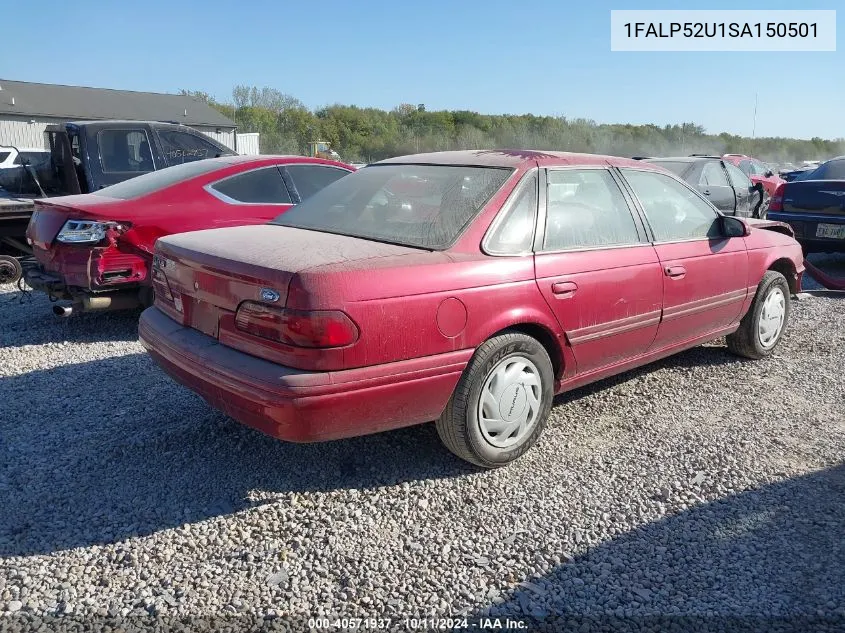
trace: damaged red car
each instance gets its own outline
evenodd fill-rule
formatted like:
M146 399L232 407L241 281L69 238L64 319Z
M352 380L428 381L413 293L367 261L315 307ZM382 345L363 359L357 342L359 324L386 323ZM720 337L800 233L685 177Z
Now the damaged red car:
M229 156L187 163L142 175L88 194L58 197L38 200L27 230L27 236L39 266L26 269L25 280L33 288L46 292L56 303L53 308L56 315L67 316L80 311L128 309L152 304L151 270L154 244L158 238L175 233L211 228L264 223L304 200L328 184L354 171L353 167L333 161L295 156Z
M516 459L537 442L547 422L554 395L724 336L732 353L755 359L771 355L787 328L791 295L799 290L803 269L801 249L787 224L724 216L699 192L660 167L633 160L593 155L522 151L462 151L400 157L370 165L338 181L266 225L202 231L163 238L157 243L154 268L155 305L142 313L139 331L142 343L163 370L233 418L280 439L303 442L343 438L435 420L440 439L455 455L482 467L502 466Z

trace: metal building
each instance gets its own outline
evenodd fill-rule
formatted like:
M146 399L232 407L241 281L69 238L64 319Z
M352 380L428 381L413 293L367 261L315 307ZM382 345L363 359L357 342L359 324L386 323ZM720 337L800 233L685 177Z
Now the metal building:
M235 147L235 123L205 102L183 95L167 94L24 82L0 79L0 146L11 145L18 147L46 147L45 129L48 124L77 120L104 120L108 119L165 121L185 124L211 137L232 149L241 149Z

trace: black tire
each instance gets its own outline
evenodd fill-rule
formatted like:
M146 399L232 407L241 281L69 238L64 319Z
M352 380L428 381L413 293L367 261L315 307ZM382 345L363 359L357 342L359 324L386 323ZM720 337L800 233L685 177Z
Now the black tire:
M458 457L475 465L487 468L495 468L511 463L522 455L537 442L547 422L553 397L554 383L553 367L547 351L536 339L518 332L507 332L485 341L476 351L465 370L444 412L436 422L437 432L445 446ZM493 371L508 359L521 357L528 360L537 371L540 391L536 416L531 424L526 424L525 435L516 444L503 448L494 446L485 436L478 418L478 410L481 393ZM514 387L514 403L520 388Z
M748 311L741 321L738 330L732 334L727 336L727 345L729 350L735 354L752 359L761 359L770 355L778 345L788 325L790 310L790 290L786 279L781 273L769 270L764 275L758 286L754 299ZM775 338L767 343L762 342L759 330L761 317L763 313L764 305L771 295L779 291L783 297L783 321Z
M17 258L7 255L0 255L0 284L13 284L20 280L23 273L22 265Z

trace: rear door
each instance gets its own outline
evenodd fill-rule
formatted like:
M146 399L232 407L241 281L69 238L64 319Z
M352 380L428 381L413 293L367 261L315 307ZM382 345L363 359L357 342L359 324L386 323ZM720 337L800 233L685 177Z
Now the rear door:
M586 374L642 354L649 348L657 332L661 306L663 284L660 263L639 219L632 211L629 200L609 168L579 168L547 169L544 200L541 204L541 224L535 258L536 280L542 295L556 316L576 359L578 375Z
M739 320L742 306L748 291L748 263L744 238L723 238L718 214L709 203L682 182L665 174L624 167L621 172L631 188L648 222L661 268L663 291L663 308L660 326L651 348L656 350L680 344L723 328Z
M737 199L734 189L730 183L720 161L709 160L703 163L699 179L698 189L716 208L729 215L735 215L737 211Z
M232 175L206 185L204 189L222 203L216 207L214 212L201 220L209 225L218 226L253 224L269 221L293 206L293 197L278 166L273 165L258 168Z

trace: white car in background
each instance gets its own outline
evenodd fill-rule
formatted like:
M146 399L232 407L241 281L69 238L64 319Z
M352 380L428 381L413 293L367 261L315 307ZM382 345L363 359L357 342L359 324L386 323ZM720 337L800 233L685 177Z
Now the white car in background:
M26 161L33 165L37 165L49 159L50 157L50 151L42 148L20 148L0 145L0 169L12 168L22 165Z

